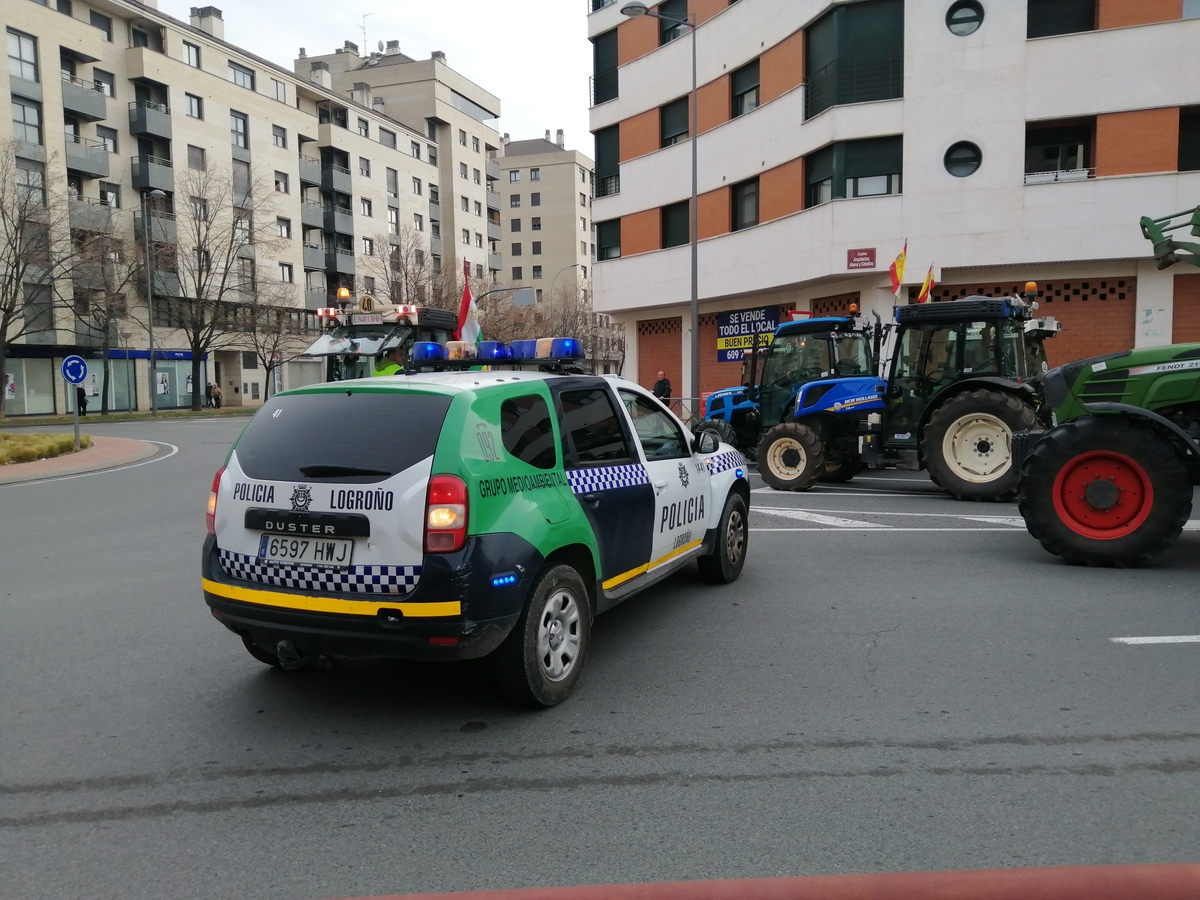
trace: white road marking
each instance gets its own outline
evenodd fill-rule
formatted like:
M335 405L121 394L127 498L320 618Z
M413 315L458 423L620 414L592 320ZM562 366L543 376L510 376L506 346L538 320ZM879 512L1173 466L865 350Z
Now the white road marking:
M811 496L823 498L832 497L889 497L901 499L922 498L945 499L946 495L941 493L925 492L898 493L892 492L864 491L854 491L840 492L820 490L813 492L794 492L780 491L770 488L759 488L750 490L752 494L765 494L777 496Z
M812 522L817 524L840 528L871 529L886 529L892 526L824 515L805 510L776 508L765 509L759 508L754 511L764 514Z
M882 527L869 525L855 528L843 527L805 528L800 527L790 528L785 527L777 528L749 528L750 532L819 532L830 533L869 532L878 534L882 532L889 534L908 532L1004 532L1011 534L1016 533L1014 529L1007 527L905 527L888 526Z
M893 478L878 476L855 476L854 481L870 481L893 482L919 483L932 485L932 481L928 478Z
M987 524L1003 524L1018 527L1025 527L1025 520L1019 516L960 516L967 521L975 521Z
M1183 529L1185 531L1200 531L1200 520L1190 520L1184 524Z
M170 448L170 452L139 462L126 465L95 470L90 472L79 473L71 475L49 476L39 479L20 482L13 482L5 484L0 484L0 489L17 487L27 485L36 485L116 472L123 471L166 460L179 452L179 448L175 445L163 442L140 439L147 443Z
M1174 636L1121 637L1111 639L1112 642L1133 645L1179 643L1200 643L1200 635L1178 635Z

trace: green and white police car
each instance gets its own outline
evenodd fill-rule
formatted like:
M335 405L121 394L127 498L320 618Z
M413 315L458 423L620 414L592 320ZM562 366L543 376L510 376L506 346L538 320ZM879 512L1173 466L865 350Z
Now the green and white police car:
M570 695L587 658L593 617L696 561L705 580L725 584L739 577L747 551L750 489L743 457L709 433L693 434L649 392L620 378L513 371L418 372L311 386L275 395L249 422L212 482L203 555L203 591L213 616L238 635L256 660L289 668L338 657L443 660L491 657L500 689L514 702L550 707Z

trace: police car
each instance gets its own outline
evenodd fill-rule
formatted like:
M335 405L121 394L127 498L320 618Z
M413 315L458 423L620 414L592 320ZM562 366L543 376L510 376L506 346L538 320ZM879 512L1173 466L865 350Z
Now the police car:
M210 610L263 663L290 668L340 657L397 657L430 661L490 657L497 682L507 697L524 705L551 706L569 696L587 659L592 618L695 561L704 579L727 584L740 576L748 545L749 486L743 457L709 433L693 434L648 391L616 377L517 371L419 372L311 386L275 395L249 422L212 482L203 555L203 591Z

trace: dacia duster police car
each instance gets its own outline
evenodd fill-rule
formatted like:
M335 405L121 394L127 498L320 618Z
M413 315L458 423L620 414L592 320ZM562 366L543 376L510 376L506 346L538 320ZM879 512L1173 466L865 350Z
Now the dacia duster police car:
M749 484L741 454L709 433L693 435L647 390L618 378L511 371L416 373L311 386L275 395L248 423L212 483L203 556L203 591L214 616L236 634L258 661L289 668L332 657L394 657L438 661L491 656L498 685L512 701L550 707L570 694L586 661L593 617L695 561L703 578L730 583L741 573L748 545Z

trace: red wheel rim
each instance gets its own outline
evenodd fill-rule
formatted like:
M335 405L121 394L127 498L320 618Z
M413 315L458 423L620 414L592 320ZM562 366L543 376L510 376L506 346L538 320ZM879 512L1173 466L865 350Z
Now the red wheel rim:
M1130 457L1111 451L1101 450L1083 453L1070 460L1057 475L1053 488L1055 510L1063 522L1076 534L1096 540L1115 540L1135 532L1147 519L1153 507L1154 495L1152 483L1144 468ZM1115 498L1111 505L1104 505Z

